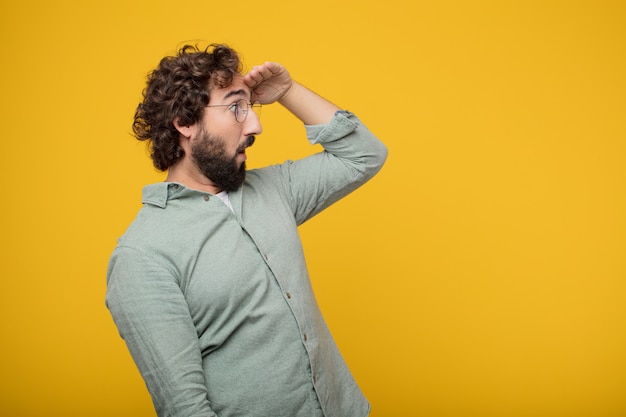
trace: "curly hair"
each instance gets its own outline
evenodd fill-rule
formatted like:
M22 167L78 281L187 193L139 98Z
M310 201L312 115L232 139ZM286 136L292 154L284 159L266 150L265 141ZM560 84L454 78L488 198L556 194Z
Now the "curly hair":
M179 143L179 133L172 122L178 117L180 125L191 125L201 120L205 107L209 102L211 89L228 87L231 83L234 75L241 72L241 63L237 53L226 45L212 44L202 51L196 46L186 45L179 49L177 55L163 58L156 69L148 75L147 85L143 92L143 100L136 109L133 125L133 133L138 140L147 141L154 166L159 171L167 170L183 157L184 151Z

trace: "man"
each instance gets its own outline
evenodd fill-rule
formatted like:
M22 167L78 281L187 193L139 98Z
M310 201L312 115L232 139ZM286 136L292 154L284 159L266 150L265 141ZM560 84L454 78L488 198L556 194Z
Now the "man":
M135 116L134 130L138 139L149 141L155 168L168 171L166 181L143 188L143 207L113 252L107 274L107 305L147 385L159 416L201 417L366 417L370 407L348 370L321 316L310 283L296 227L370 179L383 165L387 150L355 117L294 81L283 66L268 61L243 75L237 52L223 45L213 45L205 50L186 45L174 56L164 58L150 77ZM297 161L245 172L246 149L263 130L254 107L278 102L303 122L310 142L322 144L324 151Z

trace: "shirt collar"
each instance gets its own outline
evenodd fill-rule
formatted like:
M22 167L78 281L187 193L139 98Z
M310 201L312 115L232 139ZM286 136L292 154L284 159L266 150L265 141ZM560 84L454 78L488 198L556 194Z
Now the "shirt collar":
M188 188L179 183L171 182L160 182L158 183L150 184L145 186L142 191L142 203L152 205L161 208L165 208L169 200L177 199L187 196L202 194L210 194L207 193ZM239 190L228 194L233 204L236 200L239 204L241 187Z
M160 208L165 208L168 200L176 198L182 194L185 190L192 191L188 189L181 184L168 182L161 182L159 183L151 184L144 187L142 191L142 203L156 206Z

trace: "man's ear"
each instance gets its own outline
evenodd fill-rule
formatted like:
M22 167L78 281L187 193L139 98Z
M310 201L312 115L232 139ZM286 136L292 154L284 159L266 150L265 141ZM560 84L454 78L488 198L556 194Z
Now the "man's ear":
M180 117L176 116L173 121L173 124L179 133L183 136L187 138L191 137L194 131L195 125L181 125L180 122Z

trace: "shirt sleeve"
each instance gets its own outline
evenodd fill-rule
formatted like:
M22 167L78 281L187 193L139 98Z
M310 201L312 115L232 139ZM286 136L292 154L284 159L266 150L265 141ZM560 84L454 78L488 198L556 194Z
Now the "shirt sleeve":
M125 341L133 358L145 381L158 415L162 417L216 417L209 405L200 349L198 339L186 301L173 271L148 254L135 249L119 246L112 255L107 275L107 288L106 303L119 330L121 336Z
M337 111L330 123L323 125L305 125L308 141L313 144L319 144L324 148L322 152L297 161L291 161L281 166L281 174L290 194L292 207L297 223L301 224L327 207L361 186L375 175L382 167L387 157L387 148L378 138L367 129L355 115L347 111Z

